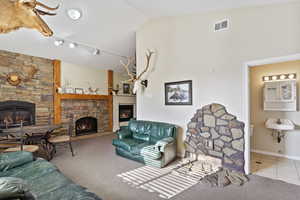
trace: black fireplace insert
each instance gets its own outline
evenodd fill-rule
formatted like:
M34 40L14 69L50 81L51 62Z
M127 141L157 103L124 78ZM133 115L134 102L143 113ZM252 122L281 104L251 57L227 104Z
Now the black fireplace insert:
M134 106L132 105L119 105L119 122L123 122L130 121L130 118L131 120L134 116Z
M21 122L23 122L23 126L35 125L35 104L29 102L19 101L3 101L5 102L0 102L0 129L18 127L20 126Z
M85 118L81 118L76 121L75 124L76 129L75 129L77 137L79 135L85 135L91 133L97 133L98 130L97 119L93 117L83 117Z

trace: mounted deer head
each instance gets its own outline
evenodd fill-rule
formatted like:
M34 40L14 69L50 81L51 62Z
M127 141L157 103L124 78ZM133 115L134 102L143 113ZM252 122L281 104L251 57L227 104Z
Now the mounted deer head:
M23 83L28 82L32 79L37 72L39 70L35 67L33 66L29 66L31 67L26 68L25 73L26 71L26 74L21 72L13 72L0 74L0 79L5 80L11 85L16 86L20 85L22 81Z
M52 30L48 26L42 19L39 15L56 15L55 13L51 13L35 8L38 6L48 10L57 10L59 6L52 8L45 5L35 0L0 0L0 33L6 33L22 28L36 29L45 36L48 37L53 35Z
M122 66L126 69L127 73L130 77L130 79L125 82L128 82L133 83L134 86L133 91L133 92L135 95L140 85L142 85L147 88L148 82L147 80L143 80L141 79L143 75L147 72L150 66L150 62L151 58L154 53L155 52L151 51L148 49L146 53L146 66L145 68L138 76L130 72L129 67L133 60L133 58L128 58L126 65L123 61L120 61Z

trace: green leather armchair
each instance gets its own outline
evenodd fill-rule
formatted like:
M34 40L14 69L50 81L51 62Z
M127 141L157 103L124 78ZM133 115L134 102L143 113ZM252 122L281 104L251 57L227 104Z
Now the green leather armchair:
M131 120L128 126L122 127L117 133L118 138L113 140L113 144L116 148L116 154L148 165L157 167L161 168L165 166L169 163L176 158L177 151L176 142L177 129L175 125L165 123L148 121L135 120Z

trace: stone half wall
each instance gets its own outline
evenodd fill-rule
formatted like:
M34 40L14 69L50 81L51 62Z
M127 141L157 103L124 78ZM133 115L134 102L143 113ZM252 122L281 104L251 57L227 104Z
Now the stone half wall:
M53 76L53 64L52 60L36 57L15 53L0 50L0 74L14 72L26 72L28 67L35 66L38 70L38 71L30 82L22 83L18 86L13 86L9 84L6 80L0 79L0 102L3 101L13 100L18 101L24 101L36 104L36 125L44 125L52 123L53 119L53 108L54 110L53 101L53 81L54 83Z
M210 104L198 110L194 116L191 120L188 125L187 138L186 136L185 142L186 150L187 154L191 153L199 155L206 155L218 158L222 160L222 167L228 169L244 173L244 123L237 120L236 117L228 113L223 105L217 104Z
M62 123L66 123L66 124L70 122L70 120L73 120L74 126L76 121L77 120L84 117L94 117L97 119L98 127L98 132L104 132L109 131L109 120L108 105L108 101L106 100L63 100L61 105L62 109Z

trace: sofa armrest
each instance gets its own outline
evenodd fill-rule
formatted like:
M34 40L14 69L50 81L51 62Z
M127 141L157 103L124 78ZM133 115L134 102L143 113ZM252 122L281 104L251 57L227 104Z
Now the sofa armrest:
M160 152L164 152L167 147L175 144L175 139L171 137L166 137L168 138L164 138L156 142L156 144L155 144L157 148L158 148Z
M117 131L118 139L121 139L130 138L132 134L131 131L130 131L128 126L123 126L123 128L122 126L118 132Z
M17 151L19 152L1 153L0 156L0 171L6 171L13 168L20 166L29 162L32 162L34 159L32 153L23 151Z

